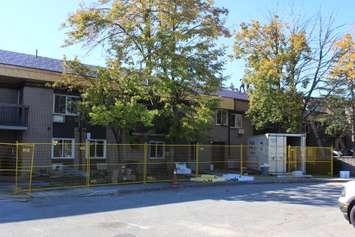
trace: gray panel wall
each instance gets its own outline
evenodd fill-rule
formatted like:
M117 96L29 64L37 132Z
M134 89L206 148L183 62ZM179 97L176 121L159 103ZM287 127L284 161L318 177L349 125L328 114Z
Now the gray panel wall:
M46 144L36 144L35 165L49 165L51 161L51 144L53 126L52 125L53 95L53 90L49 88L41 88L24 86L23 91L23 104L29 106L28 124L28 128L23 134L23 142L34 143L48 143Z
M0 103L6 103L17 104L18 102L18 90L16 89L4 88L0 88Z
M29 142L51 142L52 134L52 121L53 99L53 90L48 88L24 87L23 90L23 104L29 106L28 126L28 130L24 132L23 136L23 140Z
M242 116L243 120L242 123L242 127L244 130L244 134L238 134L238 129L232 128L230 128L230 135L229 133L230 139L230 144L232 145L247 144L248 138L253 135L252 134L253 132L252 127L248 119L247 120L243 114ZM214 125L212 129L208 132L208 136L215 142L224 142L227 146L228 144L228 127L226 126Z

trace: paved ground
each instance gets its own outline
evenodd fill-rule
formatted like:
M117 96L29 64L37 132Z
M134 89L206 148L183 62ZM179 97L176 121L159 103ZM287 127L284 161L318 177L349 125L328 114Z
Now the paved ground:
M341 183L328 183L326 184L261 184L226 186L191 188L130 194L115 196L83 197L43 197L24 202L0 197L0 236L13 237L11 236L40 237L44 236L87 237L107 236L112 237L138 237L143 236L154 237L167 236L171 237L180 236L206 237L227 236L256 236L260 237L277 236L318 236L322 237L331 236L348 237L355 236L355 229L346 223L336 205L336 201L341 189Z

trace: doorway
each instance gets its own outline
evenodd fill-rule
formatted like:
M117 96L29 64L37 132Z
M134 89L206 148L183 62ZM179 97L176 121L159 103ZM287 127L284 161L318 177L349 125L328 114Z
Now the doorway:
M287 137L286 143L287 145L287 155L286 166L287 172L290 172L298 170L302 170L302 156L301 141L301 137Z

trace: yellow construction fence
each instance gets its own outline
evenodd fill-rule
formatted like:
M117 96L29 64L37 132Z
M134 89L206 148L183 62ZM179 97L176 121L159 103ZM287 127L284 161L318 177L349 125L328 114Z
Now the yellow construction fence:
M261 174L261 167L268 166L269 174L289 174L297 170L303 170L306 175L329 176L333 175L332 147L298 147L290 146L277 154L263 146L238 145L186 144L166 144L159 142L153 142L149 144L108 144L104 141L90 141L83 143L75 143L69 139L53 143L0 143L0 185L12 187L15 192L29 192L37 190L105 185L155 182L171 182L174 176L179 180L188 180L202 174L219 174L232 173L257 175Z

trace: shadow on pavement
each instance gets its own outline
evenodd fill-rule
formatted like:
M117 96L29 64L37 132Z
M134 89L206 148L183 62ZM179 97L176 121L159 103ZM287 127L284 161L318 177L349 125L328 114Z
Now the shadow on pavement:
M26 202L21 202L9 199L0 199L0 223L4 223L70 216L120 210L170 204L176 204L186 202L209 200L244 201L245 202L277 202L289 204L293 204L319 206L334 206L341 191L341 185L325 184L296 184L266 184L211 186L192 188L185 188L161 191L134 193L122 195L87 197L82 197L78 196L74 197L46 197L31 199Z

